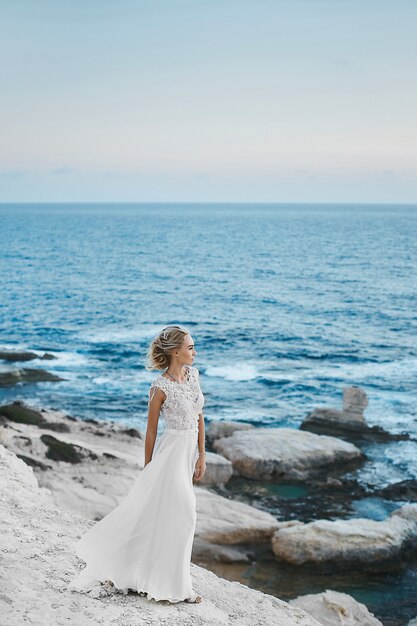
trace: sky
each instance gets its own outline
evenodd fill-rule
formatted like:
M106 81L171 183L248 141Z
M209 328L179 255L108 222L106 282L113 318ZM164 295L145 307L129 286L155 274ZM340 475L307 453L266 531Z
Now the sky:
M338 202L417 203L417 2L413 0L116 0L0 0L0 202Z

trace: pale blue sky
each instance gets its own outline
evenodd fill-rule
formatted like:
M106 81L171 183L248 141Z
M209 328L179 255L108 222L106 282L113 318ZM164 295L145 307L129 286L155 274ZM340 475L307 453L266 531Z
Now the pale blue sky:
M289 202L417 202L417 2L401 0L239 0L171 1L153 0L1 0L0 5L1 36L0 41L0 201L246 201Z

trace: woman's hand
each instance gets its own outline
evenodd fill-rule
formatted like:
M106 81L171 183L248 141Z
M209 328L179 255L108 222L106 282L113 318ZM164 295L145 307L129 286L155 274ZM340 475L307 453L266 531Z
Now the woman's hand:
M199 456L196 462L194 476L195 480L199 480L204 476L206 469L205 453L204 455Z

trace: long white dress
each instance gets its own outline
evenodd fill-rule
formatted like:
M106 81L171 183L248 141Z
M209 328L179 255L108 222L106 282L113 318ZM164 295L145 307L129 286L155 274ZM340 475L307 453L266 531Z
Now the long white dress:
M188 367L187 383L178 383L160 375L150 384L149 395L150 402L156 387L162 389L166 396L161 408L160 415L165 421L164 431L156 442L151 460L139 474L126 497L119 505L87 531L74 546L75 552L87 565L69 584L69 590L87 592L100 582L112 581L115 591L127 593L129 589L146 594L147 599L178 602L193 596L191 572L191 555L196 522L196 499L193 487L193 476L198 454L198 416L204 404L204 397L200 387L198 368Z

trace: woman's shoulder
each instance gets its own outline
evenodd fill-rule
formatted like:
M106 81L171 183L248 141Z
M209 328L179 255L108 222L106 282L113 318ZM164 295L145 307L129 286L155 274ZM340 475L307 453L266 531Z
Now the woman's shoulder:
M150 387L158 387L164 390L164 388L168 386L167 383L169 383L169 380L161 374L160 374L155 377L151 383Z

